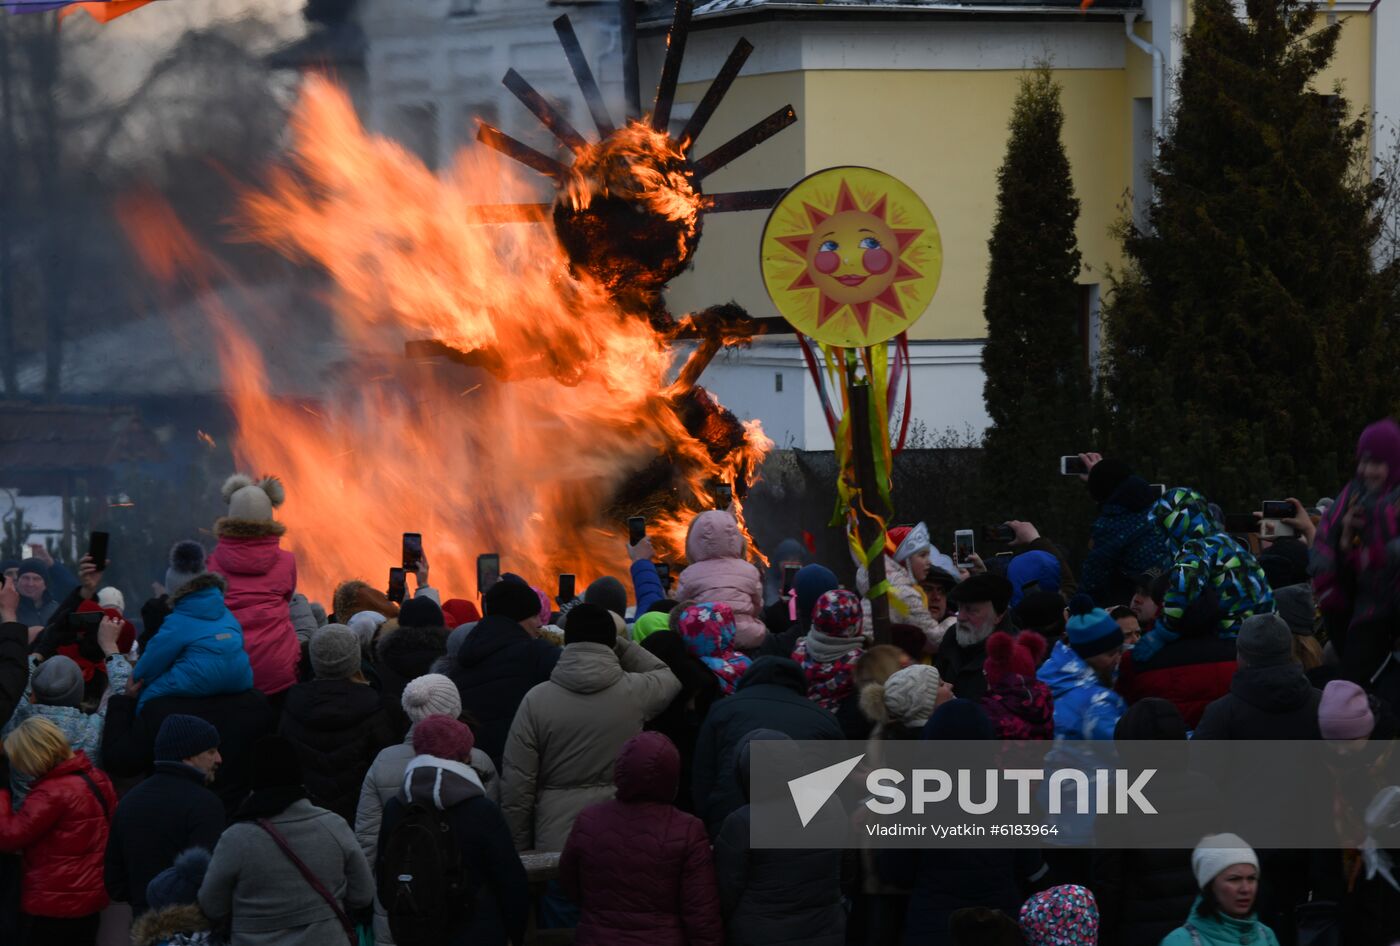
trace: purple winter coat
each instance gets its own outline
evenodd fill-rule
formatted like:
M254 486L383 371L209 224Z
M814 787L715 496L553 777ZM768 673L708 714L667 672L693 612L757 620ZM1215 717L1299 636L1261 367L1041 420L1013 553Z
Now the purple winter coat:
M617 798L588 807L577 816L561 856L559 879L565 893L582 908L574 942L578 946L724 946L724 928L708 836L701 820L674 807L681 761L674 743L658 732L642 732L625 743L614 768Z
M724 603L733 611L736 623L735 648L747 651L757 648L764 640L767 630L761 618L763 611L763 593L761 576L754 565L744 559L745 541L732 514L718 509L700 513L692 522L687 537L686 549L689 566L681 573L675 595L679 601Z

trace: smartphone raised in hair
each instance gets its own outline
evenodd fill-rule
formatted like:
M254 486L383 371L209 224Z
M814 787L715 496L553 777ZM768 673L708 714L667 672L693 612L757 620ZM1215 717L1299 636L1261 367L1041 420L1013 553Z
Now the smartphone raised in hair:
M566 573L558 575L558 591L557 600L562 604L569 602L575 599L576 595L576 575Z
M995 543L1008 543L1014 540L1015 534L1011 526L1005 523L990 525L985 525L982 530L982 538L984 542Z
M390 567L388 587L386 594L389 600L397 604L402 604L406 595L406 570L400 567Z
M477 581L479 594L483 594L500 580L501 573L500 566L500 557L498 553L487 553L477 556Z
M970 561L975 551L974 531L970 529L955 530L954 537L954 562L963 563Z
M1295 514L1296 510L1293 503L1287 500L1277 501L1264 500L1262 504L1262 519L1274 519L1278 520L1292 518Z
M407 532L402 534L402 567L407 572L416 572L423 558L423 550L422 537L420 533Z
M646 537L646 521L645 517L639 516L632 516L627 521L629 541L629 545L635 546Z
M98 570L103 570L107 564L109 549L109 533L102 531L90 531L87 553Z

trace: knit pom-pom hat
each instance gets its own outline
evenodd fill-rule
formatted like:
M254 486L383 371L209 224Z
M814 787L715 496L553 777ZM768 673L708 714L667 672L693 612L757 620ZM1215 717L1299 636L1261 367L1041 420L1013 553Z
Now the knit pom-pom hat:
M1095 606L1093 599L1088 594L1077 594L1069 604L1070 616L1066 624L1066 634L1070 648L1079 656L1086 659L1115 649L1122 646L1124 639L1123 633L1117 622L1104 610Z
M281 506L285 500L285 487L276 476L266 476L256 481L248 474L236 473L226 480L221 491L223 499L229 505L228 518L251 521L272 521L274 509Z
M989 683L994 683L1010 676L1017 675L1029 678L1034 677L1046 650L1045 638L1034 632L1015 635L999 631L992 634L987 642L984 673Z

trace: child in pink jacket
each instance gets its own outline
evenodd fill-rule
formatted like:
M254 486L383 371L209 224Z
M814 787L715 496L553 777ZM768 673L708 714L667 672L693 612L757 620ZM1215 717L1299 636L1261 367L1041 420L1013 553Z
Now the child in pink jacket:
M748 651L757 648L764 640L767 630L760 616L762 612L762 581L758 569L744 558L745 541L734 516L727 511L713 510L699 514L692 522L687 538L686 549L689 566L681 573L675 595L677 600L685 602L719 602L727 605L735 615L736 633L733 644L736 649Z
M243 629L244 645L252 667L255 687L269 696L281 693L297 682L296 673L302 652L290 615L290 602L296 588L297 572L294 554L280 548L280 538L286 527L273 519L272 512L285 498L284 486L273 476L255 482L245 474L234 474L223 486L223 497L229 504L229 515L218 520L214 528L219 542L208 558L207 570L223 576L227 583L225 603Z

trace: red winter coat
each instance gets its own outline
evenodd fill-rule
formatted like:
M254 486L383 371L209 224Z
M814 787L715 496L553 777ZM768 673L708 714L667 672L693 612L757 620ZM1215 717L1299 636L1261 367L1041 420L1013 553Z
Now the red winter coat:
M681 765L675 745L658 732L644 732L627 742L615 766L616 799L587 807L576 819L560 859L560 881L566 894L582 907L574 941L577 946L723 946L724 930L709 840L702 821L673 807Z
M0 852L22 852L21 910L32 916L70 918L88 916L105 908L110 902L104 886L104 854L109 834L111 814L118 803L109 778L91 765L85 754L80 751L34 783L19 812L12 812L10 792L0 790ZM90 779L106 804L105 811L95 792L80 775L80 771Z
M1237 668L1235 640L1212 637L1184 638L1167 643L1148 662L1136 663L1131 652L1125 653L1120 663L1116 690L1130 704L1149 697L1166 699L1176 706L1190 731L1196 728L1207 705L1230 692L1232 680Z
M207 560L207 569L224 577L227 582L225 603L243 629L244 644L253 670L255 688L268 695L280 693L297 682L296 673L301 656L300 646L290 615L290 602L297 585L297 569L293 553L280 549L280 536L286 528L277 522L222 518L214 528L220 540Z

